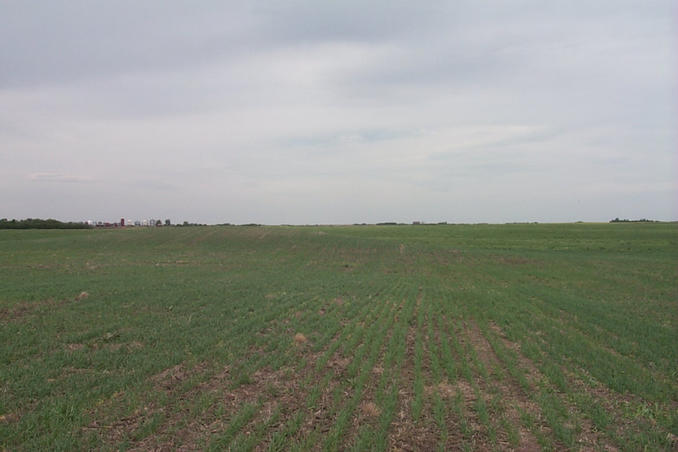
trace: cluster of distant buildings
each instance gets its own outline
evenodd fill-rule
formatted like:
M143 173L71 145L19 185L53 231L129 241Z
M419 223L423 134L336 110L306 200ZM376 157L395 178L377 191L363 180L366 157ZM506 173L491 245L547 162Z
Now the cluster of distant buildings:
M150 227L171 226L172 224L169 218L163 221L159 219L149 219L137 220L121 218L119 222L111 222L87 220L85 223L92 227Z

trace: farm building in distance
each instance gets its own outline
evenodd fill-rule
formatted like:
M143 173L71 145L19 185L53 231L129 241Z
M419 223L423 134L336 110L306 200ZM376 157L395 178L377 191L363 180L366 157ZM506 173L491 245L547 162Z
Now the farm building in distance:
M119 222L96 221L90 220L82 222L93 227L103 228L110 227L149 227L170 226L172 225L171 220L167 219L163 221L159 219L153 219L153 218L141 220L135 220L128 218L121 217Z

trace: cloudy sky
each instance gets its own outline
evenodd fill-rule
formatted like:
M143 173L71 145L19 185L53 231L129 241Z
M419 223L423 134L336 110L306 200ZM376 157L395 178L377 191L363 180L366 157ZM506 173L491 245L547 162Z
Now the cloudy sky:
M0 3L0 218L52 217L64 220L139 218L164 218L212 223L340 223L394 221L502 222L515 221L605 221L615 217L678 220L678 11L673 0L545 1L274 1L45 1L7 0Z

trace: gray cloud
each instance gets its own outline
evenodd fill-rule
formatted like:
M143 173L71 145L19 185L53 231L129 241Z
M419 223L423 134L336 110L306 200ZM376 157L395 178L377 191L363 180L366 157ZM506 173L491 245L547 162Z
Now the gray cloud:
M675 7L670 1L548 2L428 2L425 7L408 2L203 2L173 1L140 2L4 2L0 7L0 155L0 217L47 216L69 219L161 216L207 222L313 223L397 220L500 221L604 220L618 216L675 219L678 213L676 76Z
M92 179L86 176L80 175L74 175L64 174L52 172L41 172L39 173L31 173L28 177L31 181L38 182L50 182L63 183L88 183L92 182Z

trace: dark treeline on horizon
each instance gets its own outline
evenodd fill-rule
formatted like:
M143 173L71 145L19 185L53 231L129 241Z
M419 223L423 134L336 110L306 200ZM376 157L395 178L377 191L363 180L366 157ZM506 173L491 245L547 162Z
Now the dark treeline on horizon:
M86 223L80 222L64 222L54 219L36 219L30 218L19 220L14 219L10 220L4 218L0 220L0 229L88 229L92 227Z
M610 223L629 223L627 222L636 223L643 223L647 222L652 223L659 222L661 221L643 218L636 220L622 219L616 218L610 221Z

